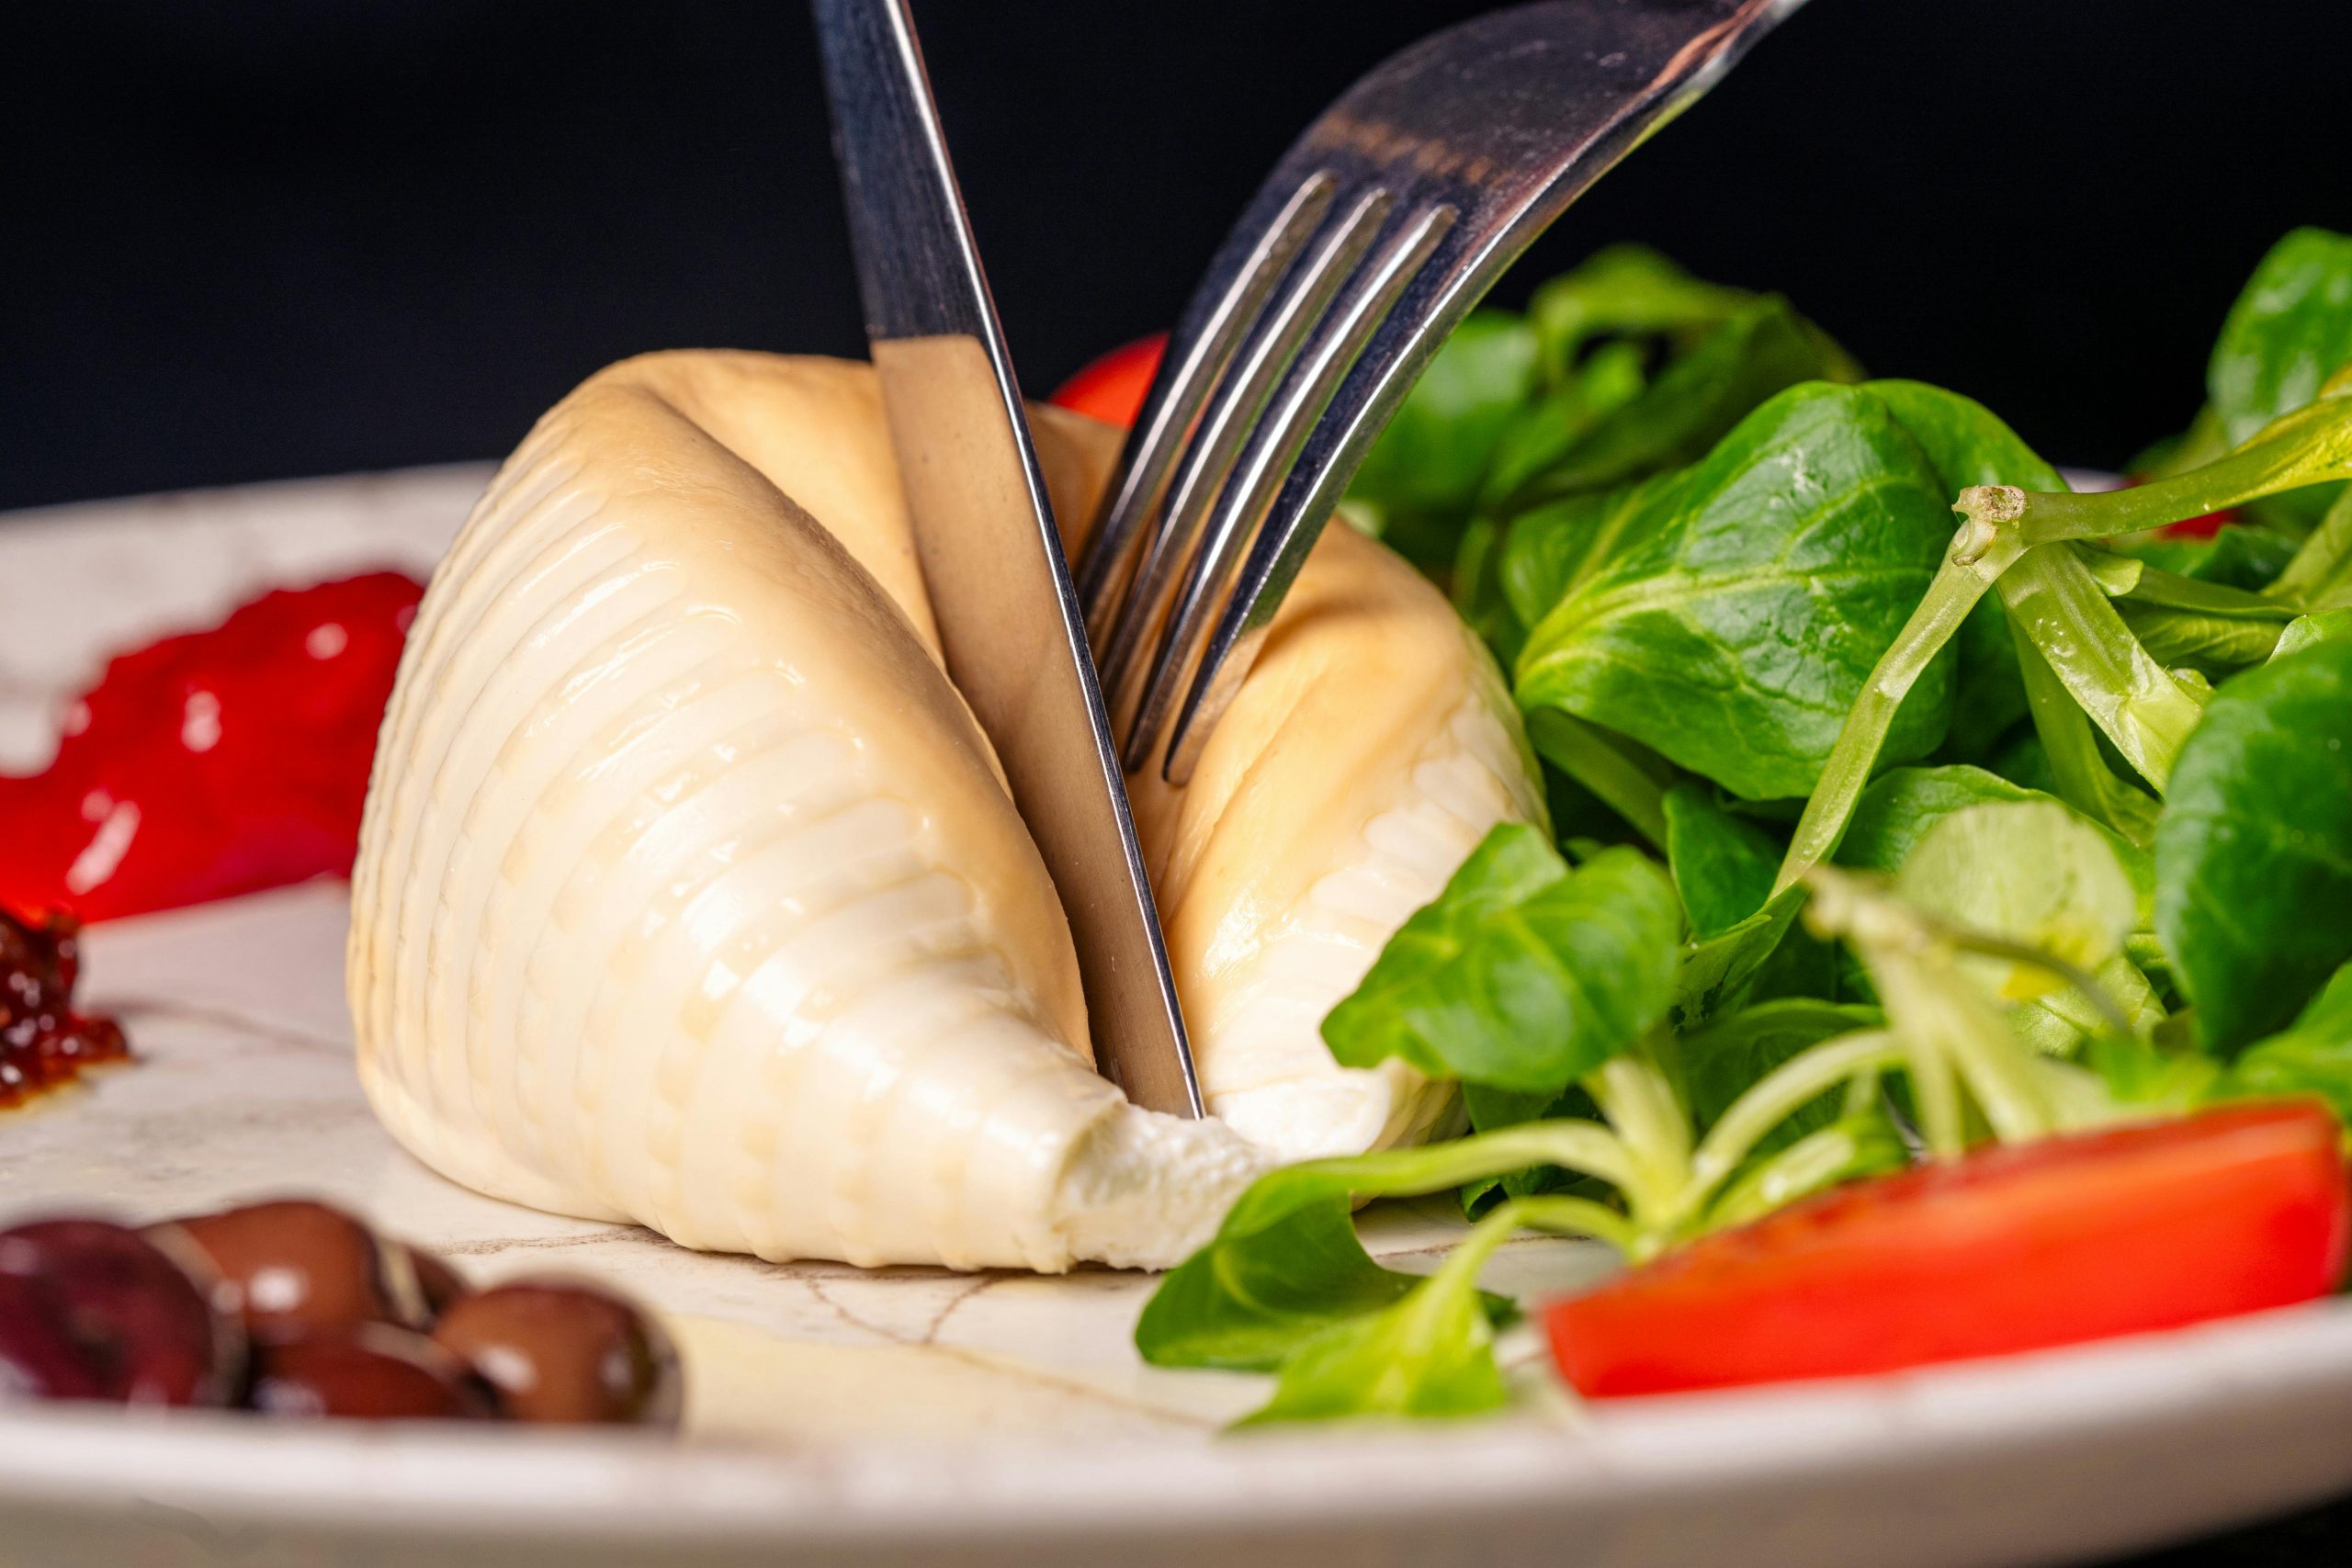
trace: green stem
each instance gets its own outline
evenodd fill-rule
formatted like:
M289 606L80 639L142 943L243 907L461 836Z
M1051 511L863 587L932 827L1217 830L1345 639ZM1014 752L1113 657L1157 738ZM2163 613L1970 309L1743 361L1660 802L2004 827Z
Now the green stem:
M2113 773L2099 751L2092 725L2030 636L2012 622L2011 629L2032 720L2052 771L2059 796L2095 820L2104 822L2128 840L2144 849L2153 841L2157 808L2152 797Z
M1939 1158L1961 1154L1965 1145L1964 1110L1955 1077L1962 1082L1996 1136L2007 1142L2036 1137L2049 1131L2052 1116L2033 1076L2035 1059L2017 1040L2007 1019L1957 966L1955 929L1883 892L1870 879L1820 866L1807 876L1813 896L1805 915L1816 932L1842 937L1860 957L1883 999L1891 1028L1904 1047L1923 1135Z
M2130 1016L2097 978L2073 963L2030 944L1968 930L1956 930L1951 932L1952 942L1960 949L2041 969L2077 992L2118 1036L2130 1037L2135 1033Z
M1641 1250L1634 1230L1623 1217L1589 1200L1555 1195L1508 1199L1483 1216L1415 1292L1421 1304L1407 1310L1416 1313L1416 1324L1425 1321L1434 1328L1442 1324L1452 1302L1476 1289L1478 1275L1495 1253L1522 1227L1555 1233L1589 1235L1610 1244L1630 1258ZM1417 1335L1407 1335L1408 1344Z
M2330 396L2280 417L2223 457L2172 476L2126 489L2091 493L2028 491L2010 486L1973 486L1961 492L1960 508L1974 522L2013 532L2028 546L2135 533L2235 506L2269 494L2352 476L2352 399Z
M1640 1257L1645 1246L1636 1227L1625 1216L1589 1199L1568 1196L1544 1195L1507 1200L1496 1212L1515 1212L1518 1225L1555 1234L1588 1235L1611 1245L1629 1258Z
M1640 1179L1633 1185L1620 1184L1636 1218L1647 1225L1664 1222L1676 1206L1676 1196L1688 1181L1690 1155L1690 1119L1662 1073L1646 1060L1631 1054L1611 1059L1584 1079L1582 1084L1622 1142Z
M1860 1124L1843 1122L1821 1128L1770 1156L1728 1186L1706 1213L1705 1229L1712 1230L1746 1224L1790 1203L1849 1179L1906 1165L1905 1151L1897 1135L1881 1118Z
M1773 887L1775 897L1834 852L1875 765L1900 705L1937 654L1947 645L1988 588L2019 554L2006 537L1979 538L1964 526L1918 605L1878 662L1847 717L1801 817Z
M1663 850L1667 837L1662 786L1597 728L1560 709L1544 706L1529 715L1528 730L1531 742L1541 755L1604 803L1657 848Z
M1599 1122L1575 1120L1524 1122L1492 1132L1424 1146L1305 1161L1267 1173L1238 1200L1226 1218L1226 1227L1245 1229L1287 1213L1317 1196L1361 1198L1417 1196L1447 1190L1470 1182L1549 1164L1630 1190L1640 1183L1642 1175L1622 1139Z
M2161 792L2179 749L2202 716L2202 700L2146 653L2081 558L2076 547L2062 546L2029 549L1998 583L2012 625L2030 638L2076 703L2108 736L2126 760Z
M2138 570L2120 595L2132 604L2192 612L2217 616L2282 624L2298 614L2296 607L2270 595L2188 577L2135 562ZM2110 562L2126 558L2087 547L2077 553L2096 577ZM2117 596L2111 586L2102 581L2101 586L2113 597Z
M2265 593L2301 607L2312 607L2312 601L2352 569L2352 489L2347 489L2337 497L2311 536L2302 544L2279 576L2265 590Z
M1848 1079L1860 1080L1900 1061L1904 1055L1895 1035L1885 1030L1868 1030L1835 1038L1807 1048L1763 1077L1738 1097L1703 1138L1690 1162L1690 1178L1678 1209L1682 1215L1698 1212L1760 1140L1795 1111Z
M1951 1058L1913 1032L1905 1031L1898 1035L1905 1047L1905 1069L1918 1117L1919 1133L1932 1156L1939 1159L1955 1158L1966 1151L1964 1117L1958 1079Z
M1841 1110L1841 1117L1849 1118L1860 1115L1870 1110L1881 1095L1880 1073L1875 1068L1857 1072L1849 1081Z

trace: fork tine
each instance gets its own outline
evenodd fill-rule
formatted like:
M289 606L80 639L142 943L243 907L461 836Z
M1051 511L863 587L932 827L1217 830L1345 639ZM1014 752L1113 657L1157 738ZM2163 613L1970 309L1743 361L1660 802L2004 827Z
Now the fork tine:
M1250 552L1254 560L1277 521L1286 535L1298 533L1301 518L1272 508L1345 378L1456 220L1456 209L1442 203L1421 209L1397 221L1317 328L1313 340L1291 367L1222 491L1148 671L1122 759L1131 770L1147 763L1182 682L1190 674L1196 693L1219 666L1201 660L1217 601L1230 577L1245 533L1258 536ZM1185 734L1199 729L1200 701L1188 697L1179 727ZM1189 761L1181 776L1164 766L1162 775L1178 784L1190 781ZM1272 580L1260 572L1252 598L1265 596ZM1220 639L1219 662L1229 664L1231 639ZM1231 606L1216 623L1220 628L1232 618Z
M1162 511L1103 649L1101 667L1104 691L1119 734L1137 710L1143 670L1135 658L1164 623L1183 567L1251 429L1282 378L1375 241L1395 198L1383 189L1365 192L1329 225L1288 276L1229 372L1214 392L1179 462ZM1140 751L1128 766L1141 765Z
M1319 173L1300 183L1261 229L1238 228L1211 265L1210 279L1229 274L1231 281L1214 297L1196 293L1171 343L1169 360L1155 379L1122 456L1117 486L1107 500L1082 555L1076 585L1084 618L1100 648L1107 629L1115 624L1131 568L1151 536L1148 525L1196 419L1275 288L1329 211L1337 184L1329 175ZM1255 233L1245 247L1239 236Z
M1191 673L1191 682L1169 738L1162 777L1180 786L1189 782L1208 737L1246 677L1280 605L1367 451L1430 358L1483 294L1488 279L1459 266L1452 246L1438 263L1429 259L1445 237L1442 225L1387 279L1378 311L1358 327L1356 354L1332 376L1338 390L1315 404L1313 431L1287 442L1289 459L1257 481L1261 491L1280 491L1253 504L1247 514L1257 520L1247 556Z

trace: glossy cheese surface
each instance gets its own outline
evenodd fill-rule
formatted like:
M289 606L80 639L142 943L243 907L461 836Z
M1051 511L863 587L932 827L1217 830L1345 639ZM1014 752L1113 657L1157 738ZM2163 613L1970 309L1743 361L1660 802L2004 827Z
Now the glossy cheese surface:
M1182 1123L1132 1109L1091 1070L1083 1000L1060 907L984 739L943 669L873 378L865 366L752 354L654 355L603 371L548 414L495 479L427 592L384 727L355 877L349 981L365 1086L387 1125L426 1163L479 1190L557 1212L640 1222L687 1246L772 1257L1060 1269L1081 1258L1160 1266L1190 1250L1268 1156L1412 1136L1442 1111L1443 1095L1402 1074L1349 1074L1322 1053L1314 1025L1493 819L1536 809L1496 676L1437 594L1381 547L1332 529L1191 791L1139 797L1212 1102L1268 1151L1220 1122ZM1086 515L1116 438L1084 421L1044 419L1038 436L1064 512ZM1356 632L1393 649L1348 696ZM1296 744L1283 716L1345 728L1348 739Z

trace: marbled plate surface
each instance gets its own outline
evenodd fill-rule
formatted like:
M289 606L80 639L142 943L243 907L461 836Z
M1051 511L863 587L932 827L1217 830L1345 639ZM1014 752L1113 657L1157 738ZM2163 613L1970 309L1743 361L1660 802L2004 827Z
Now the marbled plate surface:
M1149 1278L1102 1270L1060 1279L762 1262L684 1252L639 1229L560 1219L471 1195L410 1162L374 1124L356 1085L341 987L343 888L321 884L98 929L90 939L90 999L125 1018L142 1061L0 1122L0 1215L93 1205L142 1219L290 1190L326 1194L453 1257L475 1278L576 1270L632 1291L670 1315L689 1358L689 1429L684 1442L457 1429L268 1426L239 1417L167 1418L54 1409L0 1411L0 1563L744 1563L763 1562L1400 1562L1940 1565L2052 1561L2129 1547L2290 1506L2352 1483L2352 1312L2332 1305L2075 1352L1792 1392L1651 1401L1584 1413L1546 1393L1524 1336L1509 1348L1531 1400L1510 1418L1445 1428L1219 1438L1218 1427L1264 1397L1261 1379L1146 1369L1127 1340ZM259 588L386 565L427 570L486 476L469 467L59 509L0 521L0 768L36 766L51 742L56 704L114 646L207 623ZM1502 1255L1490 1282L1515 1291L1571 1283L1600 1265L1587 1248L1531 1238ZM1373 1249L1405 1268L1436 1254L1453 1221L1436 1202L1367 1214Z

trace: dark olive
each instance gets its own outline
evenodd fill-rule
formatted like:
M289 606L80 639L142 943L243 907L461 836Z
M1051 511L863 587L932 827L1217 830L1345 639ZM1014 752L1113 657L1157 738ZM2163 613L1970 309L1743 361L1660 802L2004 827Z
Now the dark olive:
M240 1316L255 1340L277 1340L373 1322L420 1329L430 1321L424 1297L405 1248L383 1242L360 1220L327 1203L287 1199L180 1220L177 1228L207 1256L221 1280L215 1304Z
M377 1419L476 1419L490 1416L490 1405L460 1361L420 1334L381 1324L366 1323L293 1337L259 1346L250 1403L254 1410L272 1416Z
M453 1266L437 1255L421 1248L407 1246L404 1249L424 1302L429 1319L436 1320L456 1303L469 1293L470 1286Z
M463 1359L493 1389L505 1414L518 1420L540 1423L632 1423L674 1427L682 1402L682 1379L676 1353L666 1333L631 1304L593 1286L563 1280L527 1280L496 1286L464 1298L444 1314L434 1332L435 1340Z
M85 1397L145 1404L217 1405L231 1400L243 1371L246 1340L233 1321L215 1312L194 1272L202 1262L171 1256L169 1237L153 1240L125 1227L97 1220L61 1219L22 1224L0 1234L0 1275L12 1281L0 1312L0 1358L14 1369L0 1378L48 1397Z
M99 1372L85 1349L67 1330L68 1309L56 1291L40 1277L0 1274L0 1398L95 1400L107 1397Z

